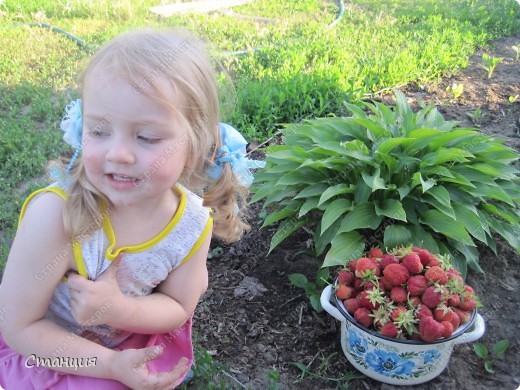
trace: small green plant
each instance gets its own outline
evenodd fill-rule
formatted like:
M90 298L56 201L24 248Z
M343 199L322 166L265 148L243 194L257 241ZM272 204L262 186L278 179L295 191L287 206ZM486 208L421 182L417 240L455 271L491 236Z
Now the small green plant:
M456 122L446 121L433 105L429 105L414 113L403 94L397 90L397 104L393 109L381 103L364 103L369 113L355 105L347 104L351 117L327 117L289 125L282 130L283 144L268 147L266 151L266 167L256 174L252 202L264 200L263 207L268 213L262 226L278 225L270 246L270 252L292 233L303 227L313 233L315 256L324 254L323 267L343 265L363 254L365 250L376 243L383 248L421 244L433 252L449 255L455 267L465 275L468 266L481 273L475 240L495 251L495 233L501 236L516 250L520 252L520 172L511 164L520 158L518 153L503 144L503 140L496 139L471 128L458 128Z
M281 390L282 386L279 382L279 378L280 374L278 370L274 370L272 371L268 371L267 374L268 380L269 378L268 390Z
M505 339L499 341L492 346L492 354L495 356L492 360L491 354L488 348L485 344L481 343L474 343L473 348L477 356L483 360L485 369L489 373L494 373L493 367L495 363L495 359L499 358L505 353L509 346L509 340Z
M289 277L290 282L295 286L304 289L307 296L308 297L313 308L317 312L321 312L323 309L320 302L320 298L321 292L328 282L330 272L328 268L322 268L317 271L315 281L309 281L305 275L301 274L290 274Z
M482 56L483 66L486 71L487 69L488 75L488 79L490 79L495 68L499 63L503 61L504 58L500 57L492 57L485 53Z
M486 114L480 109L477 109L472 112L468 112L467 115L470 119L474 126L480 127L483 118Z
M328 371L331 365L331 362L337 353L335 352L330 355L326 357L323 357L320 363L315 372L310 370L309 366L299 362L292 362L290 363L298 368L301 372L298 378L300 382L307 378L324 381L325 382L332 382L336 383L337 389L348 389L348 382L352 381L353 379L362 378L362 376L358 374L350 372L347 372L343 375L339 377L333 377Z
M454 99L458 99L462 94L464 90L464 87L462 83L455 83L455 82L446 88L448 89L446 89L449 94L450 92Z
M508 101L511 105L512 104L516 102L518 102L519 98L520 95L511 95L510 97L509 95Z
M512 48L515 52L516 56L515 57L515 61L518 61L520 58L520 46L517 46L513 45Z

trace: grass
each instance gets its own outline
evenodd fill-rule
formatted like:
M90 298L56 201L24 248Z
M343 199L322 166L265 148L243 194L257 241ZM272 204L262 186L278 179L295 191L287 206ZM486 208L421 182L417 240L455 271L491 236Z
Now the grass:
M160 4L160 0L89 0L52 1L48 0L3 0L0 6L0 270L5 263L21 204L30 191L44 184L45 163L69 152L61 139L62 135L58 126L65 104L77 95L77 78L89 54L105 41L129 29L146 26L185 26L210 42L215 60L221 63L227 74L221 77L226 88L223 117L242 131L248 139L261 141L274 134L282 123L298 122L302 119L344 114L344 101L356 102L383 89L406 83L432 80L466 66L469 55L492 39L520 33L520 6L513 0L356 0L346 2L344 17L333 27L328 26L338 17L336 2L324 0L258 0L233 9L241 18L219 13L204 15L184 15L163 19L149 11L149 7ZM57 27L72 35L74 39L47 27Z

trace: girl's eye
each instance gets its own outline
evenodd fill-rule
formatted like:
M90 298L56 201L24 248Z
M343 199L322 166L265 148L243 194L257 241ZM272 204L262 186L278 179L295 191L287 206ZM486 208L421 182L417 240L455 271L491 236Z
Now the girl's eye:
M88 134L93 137L100 137L106 135L107 133L97 129L91 129Z
M161 140L157 138L153 138L140 135L140 136L136 137L141 141L142 141L146 143L152 143L150 144L157 143Z

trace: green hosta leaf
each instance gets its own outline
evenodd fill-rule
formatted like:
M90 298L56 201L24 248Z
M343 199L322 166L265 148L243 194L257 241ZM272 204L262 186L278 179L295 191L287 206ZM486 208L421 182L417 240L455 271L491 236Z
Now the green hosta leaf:
M384 217L376 215L375 211L374 204L369 202L362 203L353 205L352 211L348 212L342 221L341 226L339 230L340 233L352 231L358 229L364 229L366 228L374 230L378 227L383 218Z
M294 199L298 199L303 198L312 197L320 195L329 188L326 184L321 183L317 183L309 186L304 189L295 196Z
M478 134L476 131L468 129L455 129L442 135L433 140L430 146L432 150L436 150L447 145L451 141L455 140L462 141L466 140L466 145L472 142L472 139ZM464 149L464 143L460 142L463 145L455 144L449 144L450 147L454 147L457 146Z
M345 155L346 150L344 146L343 146L337 141L333 141L335 142L327 142L319 143L317 148L310 150L310 152L314 152L323 150L335 156L340 156Z
M469 161L468 158L474 158L474 155L470 153L465 150L456 148L441 148L431 153L429 153L422 157L421 168L426 166L433 165L438 165L443 164L447 162L455 162L464 163Z
M271 225L277 222L290 216L295 214L297 210L290 208L287 207L280 210L278 210L269 214L266 218L262 226L262 227L266 227Z
M384 232L384 244L385 248L389 248L390 249L395 248L399 246L406 246L412 243L413 239L410 230L406 227L402 225L391 225L387 226Z
M364 251L365 245L363 237L357 231L351 231L337 234L331 242L331 246L324 260L323 267L337 266L346 264L351 260L360 257Z
M446 236L458 240L467 245L474 246L474 244L462 223L458 221L447 218L445 214L437 210L428 210L419 218L419 222L428 225L433 230L438 233L444 234Z
M390 137L392 134L388 130L384 128L379 126L371 120L370 119L360 118L353 118L352 120L362 126L369 130L372 134L373 136L368 135L370 136L368 137L373 141L380 138L385 137Z
M484 156L492 161L501 162L505 164L510 164L516 161L520 158L519 154L514 150L506 146L495 143L491 145L488 142L488 146L482 154Z
M491 185L479 184L476 188L467 190L469 194L475 197L485 197L502 201L514 207L514 203L510 196L499 186L495 184L496 185Z
M356 203L363 203L369 200L370 196L372 192L371 188L364 183L364 181L359 181L355 187L354 194L354 199Z
M264 202L263 207L265 208L269 205L273 203L277 203L287 198L293 198L297 192L292 190L281 191L280 188L276 188L278 192L274 192L267 197Z
M390 173L386 177L390 177L393 172L395 172L398 166L398 161L394 158L386 154L382 154L377 150L375 154L375 158L378 163L379 163L383 162L387 167L387 171Z
M324 234L320 234L321 230L321 220L316 228L314 233L315 255L320 256L328 245L330 244L332 240L336 235L338 231L341 224L341 220L337 220L333 225L324 232Z
M481 273L485 273L482 269L479 264L479 255L478 250L474 247L463 244L457 241L450 241L450 244L460 253L464 256L464 261L456 253L451 260L453 265L461 272L463 277L465 278L467 271L468 266L475 271Z
M303 204L300 209L298 214L298 218L300 218L304 216L310 211L317 208L319 199L318 197L311 197L313 198L308 198Z
M500 204L496 205L487 203L488 204L483 204L481 205L482 209L488 212L498 216L506 220L511 223L516 224L520 223L520 221L519 216L512 213L501 205Z
M438 246L436 241L431 234L426 231L418 224L406 226L411 233L413 238L414 244L427 249L434 253L440 253Z
M499 357L505 353L509 346L509 340L505 339L499 341L493 345L493 352L497 358L498 357Z
M512 225L496 219L494 218L490 218L489 223L492 229L493 229L500 235L518 252L520 252L520 225Z
M427 175L431 176L433 175L445 177L454 178L455 177L451 170L443 166L441 166L435 165L437 166L426 167L422 169L421 168L421 173Z
M422 188L423 193L428 191L431 188L437 184L434 180L427 179L429 180L424 180L420 172L416 172L412 177L412 183L413 187L417 186L420 184Z
M352 210L353 206L351 201L346 199L341 198L335 200L328 206L323 215L321 223L321 236L338 218L342 217L345 212Z
M397 188L397 190L400 196L401 201L402 200L410 193L411 189L411 187L407 185L403 185L403 186Z
M341 183L339 184L338 184L328 188L324 191L323 191L319 201L318 205L320 205L331 198L338 195L354 192L354 188L348 185Z
M427 193L423 196L422 201L429 204L430 205L434 206L435 209L441 212L447 217L451 218L452 220L456 220L456 215L450 203L447 207L444 203L439 202L436 198L435 198L428 193Z
M313 184L317 182L321 182L325 177L324 175L320 173L313 170L299 170L301 171L291 172L284 175L276 182L276 186L280 186L297 185L303 183L309 184Z
M268 254L274 249L289 236L308 222L309 221L305 219L299 220L292 218L281 223L276 232L272 237Z
M377 168L374 174L375 175L370 176L368 173L364 172L361 173L363 179L369 188L370 187L372 192L376 191L377 190L386 189L387 187L384 180L380 177L380 168Z
M403 207L401 202L399 200L391 199L387 199L380 204L380 206L375 202L375 209L376 215L381 216L385 216L389 218L402 221L407 222L406 213Z
M385 154L389 154L396 148L400 146L404 146L405 147L412 143L414 139L410 138L391 138L379 144L378 151L380 153Z
M279 150L274 150L269 153L269 158L275 158L286 161L292 161L301 163L307 159L311 157L310 153L306 150L300 147L291 147L293 148L285 147L279 147Z
M480 220L477 213L473 210L471 205L469 206L464 204L456 203L452 203L453 210L454 210L458 220L462 222L467 230L470 234L481 242L486 243L486 233L483 227L486 223Z
M431 150L435 150L429 147L433 140L443 133L441 130L435 129L422 128L415 130L411 131L408 135L409 138L413 138L414 142L412 143L405 149L404 153L408 155L413 155L421 151L430 149Z

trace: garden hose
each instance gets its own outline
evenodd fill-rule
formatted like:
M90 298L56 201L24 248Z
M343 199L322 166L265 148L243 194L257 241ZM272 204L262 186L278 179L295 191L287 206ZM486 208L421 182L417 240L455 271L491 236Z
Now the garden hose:
M90 52L90 47L84 41L68 32L64 30L46 23L29 23L27 24L17 24L6 27L5 29L21 27L35 27L46 28L54 32L65 35L68 38L74 41L82 48ZM340 22L343 17L344 13L344 0L339 0L339 11L338 15L334 21L328 25L329 28L334 26ZM251 51L257 51L263 49L261 47L257 48L223 53L227 56L240 55L245 54Z
M30 23L26 24L17 24L6 27L5 29L21 27L35 27L46 28L54 32L65 35L68 38L74 41L82 48L88 51L90 50L89 46L85 42L79 38L64 30L54 26L44 23Z

